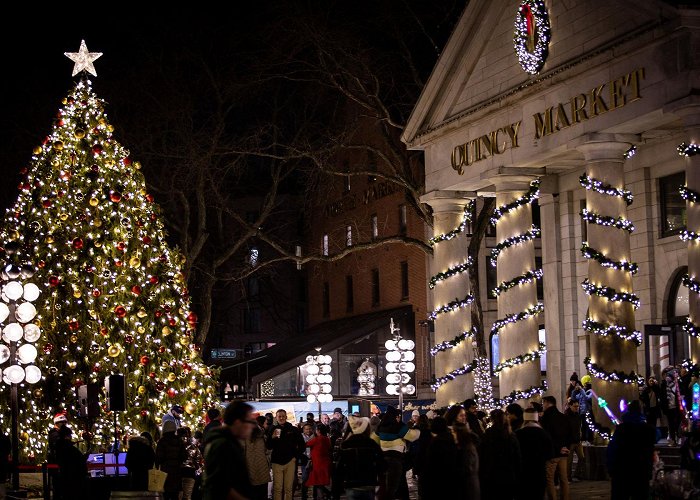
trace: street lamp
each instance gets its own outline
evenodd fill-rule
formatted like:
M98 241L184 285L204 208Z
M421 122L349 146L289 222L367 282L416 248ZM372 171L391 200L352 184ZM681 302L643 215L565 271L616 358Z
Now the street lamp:
M310 403L318 402L318 407L319 421L320 421L322 409L321 408L322 403L332 402L333 398L331 394L332 388L331 364L332 360L331 355L320 355L321 347L315 348L317 355L313 356L309 355L306 359L307 365L307 373L306 377L307 389L307 401Z
M40 290L34 283L26 282L22 283L22 279L31 278L35 272L34 268L28 265L19 266L8 263L0 273L2 284L0 291L0 327L2 327L2 335L0 345L0 365L8 365L2 368L2 381L11 387L11 432L13 471L12 487L15 491L19 490L19 478L17 467L19 462L18 417L19 410L18 397L18 385L24 382L34 384L41 380L41 370L34 364L38 353L34 344L41 335L40 327L32 322L36 317L37 311L33 303L40 296ZM5 251L11 255L16 251L13 245L8 244Z
M390 330L392 337L384 343L387 350L386 357L387 362L386 369L388 373L386 379L389 384L386 389L389 395L398 395L399 399L399 411L401 415L403 411L403 398L404 394L413 395L416 391L415 386L410 383L411 379L411 375L415 370L415 363L414 365L415 354L413 351L415 344L412 340L402 338L399 332L399 328L394 326L393 318L390 319Z

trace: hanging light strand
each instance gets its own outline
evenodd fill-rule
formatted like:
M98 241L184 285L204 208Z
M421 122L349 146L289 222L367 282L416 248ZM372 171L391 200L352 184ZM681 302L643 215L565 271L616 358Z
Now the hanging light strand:
M590 223L607 227L611 227L631 232L635 230L634 224L629 220L621 216L616 218L608 216L603 216L584 208L580 213L583 220Z
M641 332L634 330L630 330L623 326L600 323L587 318L582 323L584 330L597 335L602 336L614 335L624 340L634 342L638 347L642 342L642 336Z

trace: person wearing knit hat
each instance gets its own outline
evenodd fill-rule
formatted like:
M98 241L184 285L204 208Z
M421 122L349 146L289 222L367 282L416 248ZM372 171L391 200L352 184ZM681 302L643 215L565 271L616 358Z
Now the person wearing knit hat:
M187 455L185 446L181 438L176 435L177 425L173 419L163 419L162 428L162 434L157 443L155 452L156 456L155 466L167 474L164 487L164 498L177 498L182 489L182 478L181 467Z
M573 393L578 389L583 387L576 372L573 372L570 378L570 383L566 391L566 398L567 400L573 397Z
M343 440L340 446L339 459L337 464L338 476L342 478L342 485L348 498L374 498L374 490L387 469L387 464L382 450L375 440L370 437L370 418L350 416L348 420L352 434Z
M552 440L548 432L543 429L538 422L538 413L536 408L529 407L523 410L523 426L515 432L521 450L522 462L522 477L528 477L528 498L544 498L546 486L546 467L547 461L553 458Z
M414 409L411 415L411 421L414 426L416 425L420 416L420 412L416 409L415 411Z

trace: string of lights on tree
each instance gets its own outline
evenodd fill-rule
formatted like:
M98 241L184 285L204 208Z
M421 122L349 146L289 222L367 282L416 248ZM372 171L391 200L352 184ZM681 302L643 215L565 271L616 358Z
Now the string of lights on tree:
M493 390L491 376L491 365L490 360L486 357L480 356L476 358L476 366L474 370L474 389L476 402L478 407L487 412L498 407L498 403L493 396Z
M510 358L498 363L493 370L495 374L502 371L530 361L533 361L540 358L546 354L546 347L543 342L539 342L537 350Z
M510 280L502 282L491 291L493 296L498 297L502 293L514 287L542 279L543 275L543 269L537 269L535 270L531 270Z
M520 64L524 71L532 75L537 74L543 66L548 54L548 48L551 35L549 20L544 0L522 0L514 24L514 47Z
M632 384L635 383L640 385L644 385L644 378L633 371L628 374L622 371L615 370L611 371L606 371L600 367L595 363L592 362L590 357L586 357L584 360L584 364L588 370L589 374L599 379L609 382L620 382L628 384Z
M461 300L457 298L447 304L440 306L435 309L428 315L428 319L434 320L441 314L454 311L468 306L474 301L474 297L469 293L465 298Z
M490 220L491 225L496 225L503 216L525 205L531 204L535 200L539 198L540 192L539 188L540 184L539 178L531 182L528 191L522 196L506 204L495 208L492 216Z
M432 246L443 241L451 240L461 234L471 222L475 204L474 200L471 200L465 207L462 222L454 229L446 233L435 236L429 239L429 244Z
M428 285L430 289L434 289L437 283L441 281L445 280L453 276L466 272L470 269L473 264L472 258L468 258L466 262L457 265L435 275L430 278Z
M587 278L582 282L582 287L587 295L595 295L606 299L613 302L627 302L632 304L635 309L640 308L640 299L634 293L620 292L611 287L604 286L600 286L593 284Z
M583 220L589 223L595 224L608 227L612 227L630 232L634 232L635 228L633 224L630 220L623 217L617 217L603 216L584 208L580 214Z
M507 238L499 243L491 250L490 261L492 266L496 267L497 258L503 250L535 239L541 235L541 230L533 224L529 230L521 234Z
M435 391L444 384L460 376L468 374L472 372L476 368L477 364L477 360L473 360L473 361L453 370L445 375L439 378L435 378L431 384L431 388Z
M159 208L148 191L140 165L113 137L114 127L107 121L103 101L97 98L88 79L82 77L64 100L49 135L34 150L29 165L21 170L22 179L17 202L8 210L0 238L18 243L21 254L37 263L36 281L47 289L37 306L45 335L38 342L45 378L21 399L22 452L29 457L42 457L46 440L33 440L25 435L44 436L52 413L66 409L70 417L79 414L74 387L87 383L99 383L111 373L124 373L129 389L129 408L119 416L119 425L126 432L156 431L161 417L176 402L186 409L182 424L200 426L204 410L215 404L218 371L204 365L194 340L197 317L190 307L190 298L182 268L185 257L168 246ZM111 441L113 415L103 412L93 426L94 445ZM0 424L5 429L9 416L2 411ZM4 390L0 395L6 402L10 391ZM103 394L100 402L106 408Z
M617 261L609 258L597 250L589 246L585 240L581 247L581 252L584 257L597 261L601 266L606 268L625 271L635 275L638 271L638 266L635 262Z
M685 186L681 186L679 189L680 194L683 199L692 203L697 203L700 199L700 193Z
M470 338L474 338L476 334L476 328L473 326L470 330L464 331L460 333L451 340L444 341L433 346L430 350L431 356L434 356L438 353L455 347L461 343L465 340Z
M689 157L697 155L700 151L700 145L693 143L688 144L684 142L679 144L677 148L679 155Z
M544 311L544 305L539 302L537 304L523 311L505 316L505 317L494 322L491 329L491 334L494 335L499 334L499 331L509 325L538 315Z
M588 318L582 322L582 327L587 331L596 335L603 336L614 335L624 340L634 342L638 347L642 342L642 336L641 332L634 330L631 331L627 328L623 326L599 323Z
M633 196L630 190L616 188L584 174L579 177L580 185L587 190L591 190L603 195L604 195L622 198L626 203L628 205L632 204L633 200Z

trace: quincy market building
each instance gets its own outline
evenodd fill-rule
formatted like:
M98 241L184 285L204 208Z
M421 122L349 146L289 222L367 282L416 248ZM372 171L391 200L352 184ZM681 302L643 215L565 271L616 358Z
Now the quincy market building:
M470 325L468 281L465 269L469 222L461 227L469 200L496 196L495 231L487 233L479 259L471 268L489 288L500 287L497 300L482 285L480 292L492 369L497 373L500 397L526 398L546 390L561 401L572 372L593 375L593 388L614 405L623 397L635 398L637 376L659 375L664 367L694 356L693 325L700 325L696 288L700 263L697 239L700 232L700 208L692 201L700 190L700 157L694 155L700 136L700 11L661 1L559 1L473 0L468 4L413 111L402 140L411 148L425 151L426 191L423 200L434 208L436 244L429 274L439 277L431 294L437 344L445 343L435 357L436 378L446 377L437 392L438 405L454 403L474 394L474 348L469 335ZM689 272L691 291L681 283ZM489 266L490 255L496 256L496 267Z

